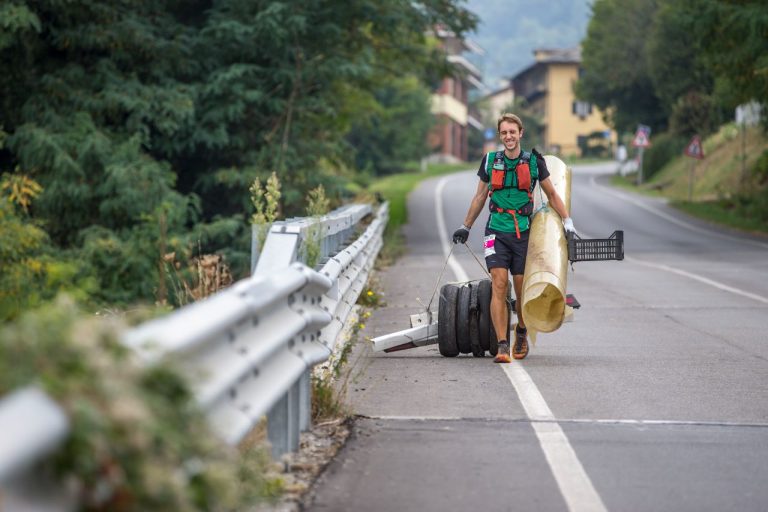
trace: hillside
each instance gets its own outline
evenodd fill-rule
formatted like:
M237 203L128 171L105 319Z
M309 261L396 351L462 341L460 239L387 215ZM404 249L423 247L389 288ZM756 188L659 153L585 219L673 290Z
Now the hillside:
M764 172L762 178L758 178L753 171L763 153L768 150L768 136L758 127L748 127L743 136L737 125L724 125L717 133L703 140L704 160L697 160L681 155L666 165L643 186L644 191L657 190L659 194L670 199L675 206L693 215L747 231L768 233L768 175ZM692 202L688 202L689 188L689 176L693 176ZM742 155L746 155L745 162L745 171L742 175ZM628 176L630 183L635 178Z
M665 196L671 199L688 200L688 178L693 164L693 202L730 198L742 190L741 185L748 187L755 186L750 179L742 180L741 168L742 154L742 135L737 125L729 124L722 127L720 131L704 140L704 159L699 161L682 155L671 162L655 175L649 183L657 185L664 185L663 190ZM750 127L745 131L744 145L746 157L745 165L747 178L762 152L768 148L768 138L756 127Z

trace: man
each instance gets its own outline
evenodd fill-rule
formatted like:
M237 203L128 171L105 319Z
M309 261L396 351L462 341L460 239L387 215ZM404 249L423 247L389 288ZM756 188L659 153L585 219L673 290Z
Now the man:
M504 147L503 151L488 153L484 158L477 173L480 179L463 224L453 235L453 243L466 243L471 228L490 196L490 215L485 230L484 244L486 264L492 277L491 319L499 341L497 355L493 361L500 363L510 363L510 342L505 338L509 321L506 303L508 283L508 272L511 272L516 300L516 310L518 321L512 355L516 359L524 359L528 353L527 331L521 308L521 296L525 263L528 248L531 216L533 212L533 190L537 179L548 199L548 204L561 216L566 231L576 231L565 205L552 184L544 159L535 149L530 153L522 151L520 143L524 133L523 124L519 117L513 114L505 113L498 119L497 128L500 140Z

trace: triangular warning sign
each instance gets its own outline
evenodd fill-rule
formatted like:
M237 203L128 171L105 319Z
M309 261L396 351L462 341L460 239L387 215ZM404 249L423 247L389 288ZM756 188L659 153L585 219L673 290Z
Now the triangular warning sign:
M638 130L632 142L632 147L643 148L651 146L649 140L647 133L643 130Z
M686 148L684 154L690 157L700 159L704 158L703 148L699 136L693 136L690 142Z

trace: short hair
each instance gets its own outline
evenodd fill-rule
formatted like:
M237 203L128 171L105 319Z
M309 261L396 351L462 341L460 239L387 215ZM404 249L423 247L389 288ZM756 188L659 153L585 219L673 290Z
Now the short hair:
M500 132L500 127L501 123L505 121L515 123L518 127L522 133L523 127L523 123L521 119L517 115L510 113L503 113L499 118L497 124L497 132Z

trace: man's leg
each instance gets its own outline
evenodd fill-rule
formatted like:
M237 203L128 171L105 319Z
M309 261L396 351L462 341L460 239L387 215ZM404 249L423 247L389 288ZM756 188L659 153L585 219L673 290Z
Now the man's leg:
M507 363L511 362L510 355L510 343L507 339L507 331L509 323L509 316L506 300L508 289L508 272L507 268L492 268L490 270L492 281L492 294L490 307L492 323L496 333L496 337L499 342L497 354L493 362L502 363Z
M519 326L524 329L525 328L525 324L522 313L522 308L521 301L523 280L524 276L520 274L516 275L513 275L513 283L514 291L516 299L515 303L516 307L516 312Z
M526 357L529 350L527 336L527 331L523 317L521 300L523 280L524 276L519 273L513 276L513 283L516 299L516 309L518 320L518 324L513 335L515 341L513 346L512 355L515 359L522 359Z
M497 336L497 341L506 340L507 327L509 323L508 312L506 301L508 290L508 270L505 268L491 268L490 272L492 280L492 293L490 309L492 322Z

